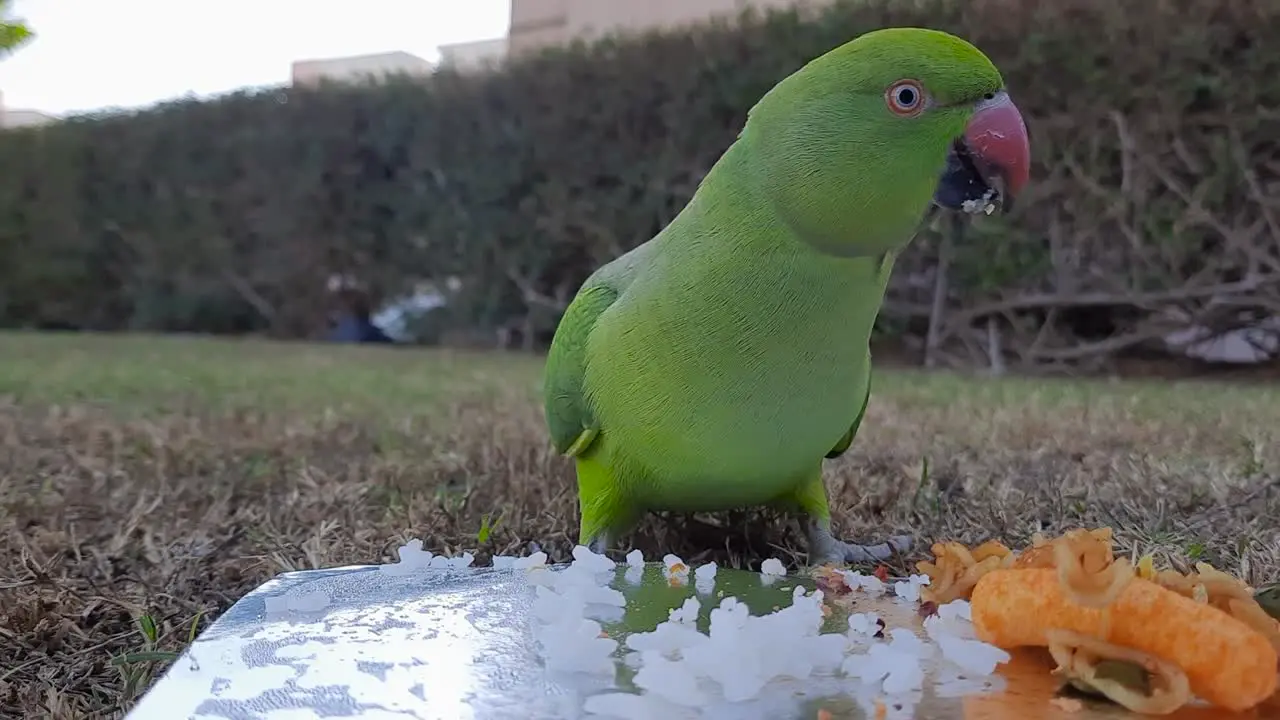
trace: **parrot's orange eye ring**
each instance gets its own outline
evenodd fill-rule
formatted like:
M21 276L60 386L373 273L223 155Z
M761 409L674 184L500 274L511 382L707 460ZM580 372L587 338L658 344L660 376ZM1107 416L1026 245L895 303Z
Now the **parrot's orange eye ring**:
M911 117L919 114L925 108L925 93L923 87L918 81L907 79L896 82L887 89L885 95L886 104L894 114L904 117Z

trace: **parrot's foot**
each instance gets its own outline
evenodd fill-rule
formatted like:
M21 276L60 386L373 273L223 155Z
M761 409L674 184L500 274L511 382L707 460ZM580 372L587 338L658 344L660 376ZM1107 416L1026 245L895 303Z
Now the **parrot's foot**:
M873 545L864 545L845 542L835 538L826 523L810 520L808 524L809 564L814 566L832 563L877 563L886 561L895 554L905 552L910 549L913 543L913 537L905 535L892 536L884 542Z
M586 546L592 552L598 554L604 554L608 548L610 541L608 533L602 532L590 539Z

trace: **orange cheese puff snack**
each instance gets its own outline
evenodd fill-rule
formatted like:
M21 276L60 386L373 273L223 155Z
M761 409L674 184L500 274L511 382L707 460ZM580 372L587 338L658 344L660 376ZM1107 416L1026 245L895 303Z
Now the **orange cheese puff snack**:
M1243 600L1231 599L1227 601L1227 610L1232 616L1248 625L1256 631L1267 637L1273 648L1280 654L1280 623L1265 612L1255 599Z
M1196 564L1196 571L1187 575L1171 570L1155 571L1152 565L1151 572L1153 581L1173 591L1201 602L1205 602L1232 615L1268 638L1274 648L1280 653L1280 623L1266 613L1255 598L1253 590L1241 580L1201 562Z
M1186 674L1193 693L1213 704L1237 712L1253 707L1277 690L1277 655L1267 638L1226 613L1137 577L1128 582L1114 604L1104 609L1080 606L1069 601L1059 581L1057 569L999 569L986 574L975 587L970 601L973 624L977 638L1007 650L1021 646L1048 647L1048 630L1068 630L1146 653L1179 666Z

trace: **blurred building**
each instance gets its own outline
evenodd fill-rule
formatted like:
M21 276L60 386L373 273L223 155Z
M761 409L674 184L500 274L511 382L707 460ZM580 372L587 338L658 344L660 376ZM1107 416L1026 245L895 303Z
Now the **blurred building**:
M5 108L0 123L0 127L9 128L35 126L47 124L58 120L56 116L36 110L26 109L13 109Z
M36 110L29 109L9 108L4 102L3 93L0 93L0 128L11 128L43 125L58 120L56 116Z
M471 70L480 69L500 63L506 57L508 41L506 37L449 44L439 46L440 58L439 63L441 67L447 67L463 70Z
M592 39L612 33L685 25L707 20L716 16L733 16L750 7L763 9L823 5L829 0L647 0L640 2L633 0L511 0L511 14L507 51L513 54L570 41L575 38Z
M719 16L733 16L750 7L762 9L823 5L831 0L644 0L511 0L509 31L506 37L444 45L440 46L440 65L464 69L477 69L499 63L509 55L570 42L575 39L593 40L607 34L693 24Z
M294 85L312 85L324 80L355 82L384 78L395 74L428 75L435 69L432 63L418 56L402 51L323 59L300 60L292 63L291 80Z

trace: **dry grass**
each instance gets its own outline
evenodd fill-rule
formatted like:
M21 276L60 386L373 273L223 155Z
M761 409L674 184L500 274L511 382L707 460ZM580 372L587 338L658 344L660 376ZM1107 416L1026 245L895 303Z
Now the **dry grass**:
M530 357L179 339L0 335L0 648L0 715L16 717L119 717L190 638L244 593L279 571L387 560L396 544L416 535L432 550L476 550L480 564L492 553L522 553L534 539L556 559L566 559L576 534L575 501L569 464L549 454L537 396L540 361ZM830 491L839 529L860 539L906 529L921 537L921 551L937 536L1024 542L1033 531L1083 523L1115 525L1122 544L1177 558L1201 557L1260 584L1280 574L1280 532L1272 522L1280 505L1275 434L1280 425L1280 391L1224 384L992 381L902 372L880 374L867 421L852 453L829 466ZM648 555L671 549L689 558L752 566L771 553L794 561L798 537L777 518L754 516L651 520L633 540Z

